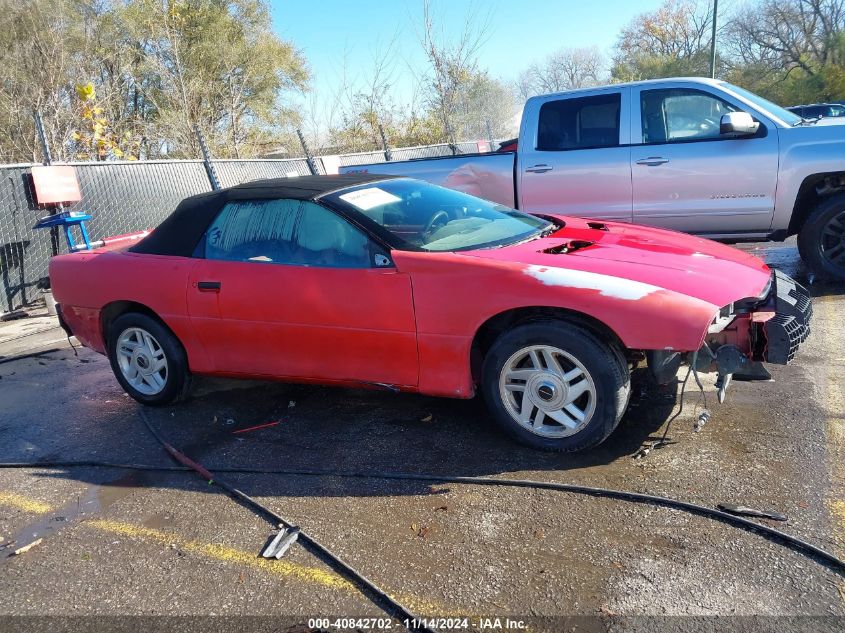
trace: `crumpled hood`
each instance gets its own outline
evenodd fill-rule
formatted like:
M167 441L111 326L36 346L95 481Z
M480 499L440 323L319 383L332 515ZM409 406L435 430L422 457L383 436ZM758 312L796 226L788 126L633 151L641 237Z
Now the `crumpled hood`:
M701 238L665 230L622 223L592 221L562 216L553 216L566 225L548 237L502 248L469 251L462 253L469 256L522 263L526 264L526 273L539 278L547 274L555 275L555 269L587 272L608 277L606 283L617 292L637 293L634 288L625 290L627 280L661 288L699 299L720 307L742 298L760 295L770 278L770 270L760 259L734 248ZM591 283L603 283L600 277L590 274Z

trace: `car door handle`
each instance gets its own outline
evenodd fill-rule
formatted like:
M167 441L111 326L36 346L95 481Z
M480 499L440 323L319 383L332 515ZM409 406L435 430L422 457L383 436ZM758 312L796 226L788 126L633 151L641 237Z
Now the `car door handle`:
M636 164L640 165L653 166L658 166L670 162L668 158L660 157L650 157L646 158L643 158L636 161Z
M531 173L544 173L552 170L554 168L546 164L539 164L529 167L527 167L525 171Z
M221 288L221 282L217 281L198 281L197 284L197 288L201 291L206 291L219 292Z

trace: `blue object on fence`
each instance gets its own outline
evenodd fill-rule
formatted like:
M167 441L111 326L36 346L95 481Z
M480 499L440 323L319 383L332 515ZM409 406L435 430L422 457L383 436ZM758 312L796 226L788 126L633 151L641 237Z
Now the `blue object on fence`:
M66 211L43 217L34 225L33 229L42 229L62 226L65 230L65 234L70 252L74 252L82 249L91 250L92 246L84 222L92 219L92 216L81 212L71 211ZM73 225L78 225L84 244L76 244L73 236L72 229Z

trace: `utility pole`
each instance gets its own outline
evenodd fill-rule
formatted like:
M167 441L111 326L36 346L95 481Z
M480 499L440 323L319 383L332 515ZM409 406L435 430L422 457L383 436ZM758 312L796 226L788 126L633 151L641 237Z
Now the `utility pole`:
M717 28L718 4L718 0L713 0L712 25L711 50L710 53L710 77L715 79L716 69L716 50Z

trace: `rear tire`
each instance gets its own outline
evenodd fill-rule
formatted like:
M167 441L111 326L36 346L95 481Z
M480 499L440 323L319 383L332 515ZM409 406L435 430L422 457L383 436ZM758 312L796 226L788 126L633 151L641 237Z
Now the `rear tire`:
M630 377L625 359L616 348L600 341L590 332L570 322L549 320L532 322L518 326L502 334L494 343L485 358L482 371L482 389L486 402L495 422L514 440L531 447L550 451L569 452L584 450L600 444L615 430L625 411L630 394Z
M126 393L142 404L153 406L163 406L173 403L186 396L190 382L186 352L177 338L159 321L145 314L137 313L128 313L120 316L109 325L107 339L108 355L114 374Z
M801 257L812 271L823 277L838 280L845 280L845 194L838 194L822 202L808 217L798 236L798 246Z

